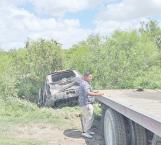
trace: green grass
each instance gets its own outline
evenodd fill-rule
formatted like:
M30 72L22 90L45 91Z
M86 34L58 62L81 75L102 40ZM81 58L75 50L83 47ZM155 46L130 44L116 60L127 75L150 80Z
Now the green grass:
M24 138L20 139L21 138L14 137L14 131L16 131L16 128L26 126L42 124L46 125L50 125L62 128L68 128L66 127L71 126L72 122L71 119L74 118L77 113L79 114L79 107L65 107L61 109L43 108L38 108L36 104L33 104L27 101L16 98L8 98L4 101L1 96L0 99L0 145L47 145L48 143L46 142L33 139L28 139Z
M10 98L7 103L0 100L0 107L1 105L0 112L0 123L6 122L13 123L36 123L52 123L60 125L66 123L69 118L69 120L75 117L78 117L80 113L80 108L77 106L71 107L55 108L57 109L47 108L38 108L36 104L33 104L27 101L18 99L19 98ZM95 111L95 116L98 117L99 117L101 113L101 110L98 103L94 105Z
M33 139L20 138L14 137L14 130L15 132L18 127L22 128L24 126L37 125L42 124L46 125L50 125L61 128L62 129L72 128L77 128L79 123L79 118L80 110L79 106L68 107L56 108L55 109L49 108L38 108L36 104L33 104L27 101L16 98L9 98L4 101L0 98L0 145L47 145L47 139L46 142ZM95 120L99 120L101 114L101 110L99 104L94 104L95 112Z
M1 104L0 113L0 122L4 122L19 123L33 123L46 122L51 123L49 122L59 123L63 123L63 118L61 122L60 120L60 116L54 111L50 108L38 108L36 105L24 100L21 100L17 98L9 98L11 99L6 102L8 103L1 101L0 106Z
M94 106L94 115L95 119L100 119L102 114L101 105L99 103L95 103Z

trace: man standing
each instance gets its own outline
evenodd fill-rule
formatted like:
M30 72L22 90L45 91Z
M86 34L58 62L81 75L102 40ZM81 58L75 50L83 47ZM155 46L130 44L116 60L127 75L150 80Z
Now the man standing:
M82 136L89 138L92 138L92 134L93 136L94 134L95 133L90 131L93 121L93 107L92 103L94 102L94 97L92 96L102 96L103 94L104 93L94 92L93 93L90 83L92 80L92 74L89 72L85 72L87 73L84 73L83 79L81 83L80 82L79 95L79 102L81 109L81 115L82 131L83 131Z

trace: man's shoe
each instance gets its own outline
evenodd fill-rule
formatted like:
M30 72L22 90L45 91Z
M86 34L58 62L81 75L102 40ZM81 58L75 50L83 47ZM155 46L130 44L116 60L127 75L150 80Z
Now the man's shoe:
M87 138L91 139L92 137L89 133L85 132L86 133L82 133L82 136Z
M95 133L91 131L89 131L87 132L91 135L94 135Z

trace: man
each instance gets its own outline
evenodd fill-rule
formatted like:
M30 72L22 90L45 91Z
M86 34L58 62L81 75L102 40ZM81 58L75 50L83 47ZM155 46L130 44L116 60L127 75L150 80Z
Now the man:
M94 100L94 97L92 96L101 96L104 94L102 93L92 91L92 89L90 83L92 80L92 74L89 72L85 72L87 73L84 73L83 79L81 83L80 82L79 95L79 102L81 109L81 115L82 131L83 131L82 136L89 138L92 138L92 135L94 135L94 132L91 132L90 129L92 125L93 121L93 106L92 104Z

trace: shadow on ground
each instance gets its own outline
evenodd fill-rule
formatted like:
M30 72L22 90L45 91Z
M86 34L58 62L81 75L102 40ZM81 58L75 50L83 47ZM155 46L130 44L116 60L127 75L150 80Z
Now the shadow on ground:
M71 138L82 138L81 133L82 132L76 129L68 129L64 131L64 135Z
M94 124L91 130L95 132L95 134L92 139L88 139L81 136L81 132L82 133L80 130L74 129L68 129L64 131L64 135L70 138L74 138L78 139L83 138L85 140L86 144L87 145L105 145L104 142L104 140L101 134L102 134L101 131L101 125L100 120L95 120L93 124Z

